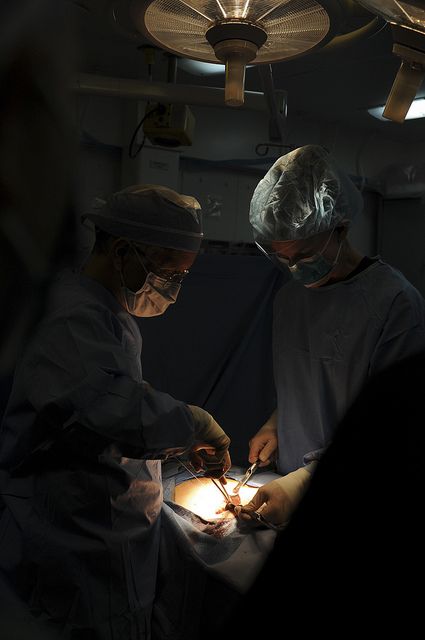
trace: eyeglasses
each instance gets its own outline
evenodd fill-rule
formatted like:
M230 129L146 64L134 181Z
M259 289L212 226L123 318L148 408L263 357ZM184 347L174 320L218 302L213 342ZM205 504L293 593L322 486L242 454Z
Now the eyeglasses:
M141 257L142 254L147 263L152 265L154 273L160 278L164 280L168 283L181 284L184 278L189 274L189 270L175 271L164 269L156 265L154 261L143 253L140 248L132 244L131 246L133 247L142 265L146 272L148 272Z
M156 268L155 274L159 277L165 280L170 283L181 284L184 278L189 274L189 270L177 271L168 271L158 268Z
M296 268L296 264L313 262L325 251L329 243L334 231L336 227L333 227L331 232L324 245L320 251L316 251L312 254L308 256L298 258L297 260L290 259L285 256L282 256L279 252L274 250L270 245L265 243L261 244L255 241L256 246L272 261L276 261L287 266L291 269Z
M255 241L255 243L259 250L269 259L273 262L278 262L288 266L291 261L287 258L282 256L277 252L273 250L270 246L263 245Z

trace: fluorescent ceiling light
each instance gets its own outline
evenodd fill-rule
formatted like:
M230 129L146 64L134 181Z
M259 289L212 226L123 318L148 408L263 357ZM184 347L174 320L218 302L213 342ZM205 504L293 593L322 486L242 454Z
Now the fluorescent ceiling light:
M186 58L179 58L178 62L178 66L187 72L196 75L205 76L223 74L225 73L225 64L220 64L204 62ZM247 68L250 68L254 65L247 65Z
M406 119L416 119L425 117L425 98L414 99L405 118ZM385 118L382 116L385 106L385 105L373 108L367 110L373 116L381 120L388 122L391 121L387 118Z
M178 66L187 72L196 75L204 76L221 74L225 74L225 64L218 64L199 61L185 58L181 58L178 62Z

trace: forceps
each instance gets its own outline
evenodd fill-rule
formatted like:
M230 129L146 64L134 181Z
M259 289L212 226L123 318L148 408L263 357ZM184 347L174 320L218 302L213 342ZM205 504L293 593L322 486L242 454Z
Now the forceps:
M275 525L269 521L257 511L245 511L251 518L259 522L268 528L273 529L271 530L279 531L283 529L285 525ZM211 477L211 479L214 484L219 490L225 498L227 507L232 507L229 511L233 511L235 506L236 506L228 492L222 484L218 481ZM238 496L234 494L233 499L237 498Z
M231 496L229 494L225 488L220 482L215 479L211 477L210 478L216 487L217 487L224 497L226 501L226 506L230 505L235 506ZM236 498L236 496L233 497Z
M248 514L252 519L256 520L262 524L266 526L266 527L276 531L281 531L284 527L284 525L275 525L269 521L257 511L250 511L252 512L248 512Z
M273 530L278 531L282 530L285 527L282 525L275 525L269 521L257 511L245 511L252 519L257 521L267 527ZM232 498L227 491L224 486L213 478L210 478L214 484L219 490L226 499L226 505L230 511L234 511L235 504L233 500L239 496L234 495L232 500Z
M247 470L244 475L241 479L235 486L232 490L233 494L237 494L241 488L241 487L245 485L259 466L260 462L258 459L257 461L252 464Z

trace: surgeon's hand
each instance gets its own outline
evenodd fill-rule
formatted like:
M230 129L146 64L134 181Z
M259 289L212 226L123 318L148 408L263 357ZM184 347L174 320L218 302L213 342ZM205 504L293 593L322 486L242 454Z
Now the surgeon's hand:
M304 494L310 481L311 474L303 467L276 480L271 481L260 488L249 503L242 507L235 507L235 514L242 520L248 521L249 520L253 521L250 515L253 511L257 511L269 522L275 525L281 525L287 522Z
M206 475L220 479L225 482L223 476L231 468L231 461L229 451L230 439L220 426L209 413L200 407L192 405L188 405L193 415L196 427L195 442L190 449L189 458L192 465L196 471L204 470Z
M249 462L253 463L260 459L260 467L267 465L274 460L277 450L278 445L277 430L277 416L275 411L270 418L249 442Z

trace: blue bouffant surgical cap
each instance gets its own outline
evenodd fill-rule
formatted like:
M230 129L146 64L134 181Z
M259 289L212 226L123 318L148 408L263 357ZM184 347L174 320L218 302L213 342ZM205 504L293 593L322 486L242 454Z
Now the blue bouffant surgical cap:
M195 197L180 194L169 188L158 185L146 184L132 186L115 193L107 200L98 200L98 204L88 213L84 214L81 218L90 220L100 229L112 235L125 238L137 242L175 249L195 252L199 250L202 238L201 206Z
M330 229L343 220L350 221L363 209L363 199L360 192L348 176L338 168L327 150L318 145L306 145L290 152L277 160L258 184L251 200L249 218L254 231L254 238L275 241L301 240Z

